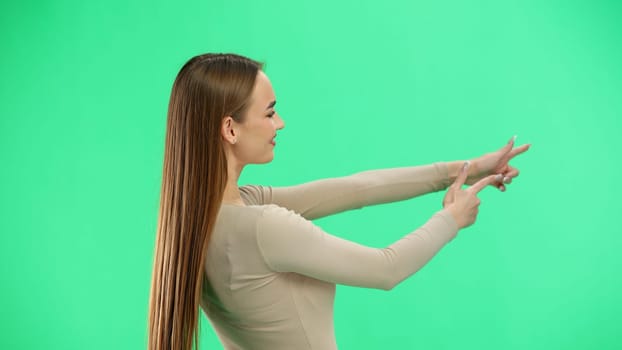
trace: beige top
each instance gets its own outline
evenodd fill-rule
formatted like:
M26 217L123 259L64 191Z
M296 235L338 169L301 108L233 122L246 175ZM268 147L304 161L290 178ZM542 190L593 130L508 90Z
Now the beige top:
M388 290L421 268L448 242L457 234L458 227L452 215L446 210L439 210L422 226L385 248L380 249L368 247L328 234L309 220L348 210L376 204L403 200L427 193L446 189L450 184L446 163L436 163L429 165L367 171L344 177L320 180L289 187L242 186L240 191L246 206L222 204L211 239L206 260L206 281L204 285L201 305L226 349L336 349L333 321L333 306L336 284L340 284Z

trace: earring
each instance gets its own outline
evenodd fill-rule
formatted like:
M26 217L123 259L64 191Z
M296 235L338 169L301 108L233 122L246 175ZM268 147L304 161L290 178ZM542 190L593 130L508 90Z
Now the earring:
M235 144L237 141L237 139L234 139L232 142L232 144Z

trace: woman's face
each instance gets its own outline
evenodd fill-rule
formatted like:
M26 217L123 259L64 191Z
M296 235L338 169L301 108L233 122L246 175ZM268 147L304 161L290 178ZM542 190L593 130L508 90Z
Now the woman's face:
M241 124L231 120L232 126L236 132L237 136L236 143L232 145L232 151L238 162L242 165L252 163L258 164L270 162L274 156L274 152L276 131L284 128L284 123L275 109L276 98L271 84L268 78L264 72L259 71L244 120Z

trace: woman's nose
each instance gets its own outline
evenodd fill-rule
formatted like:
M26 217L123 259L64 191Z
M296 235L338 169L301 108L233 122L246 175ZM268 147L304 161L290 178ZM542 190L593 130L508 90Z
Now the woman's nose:
M283 129L285 125L285 124L281 117L277 113L277 121L276 126L277 130Z

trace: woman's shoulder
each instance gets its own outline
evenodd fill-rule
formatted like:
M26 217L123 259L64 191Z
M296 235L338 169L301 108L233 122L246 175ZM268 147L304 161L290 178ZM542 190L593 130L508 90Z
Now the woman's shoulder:
M250 204L242 205L222 203L220 210L220 216L224 215L241 220L244 219L256 219L268 217L294 215L299 215L291 210L271 203L265 204Z
M239 187L240 194L244 201L248 204L256 205L260 205L266 203L270 203L272 199L272 188L269 186L255 185L247 184Z
M299 231L304 231L308 229L312 229L315 225L311 222L293 210L272 204L261 207L262 209L257 218L256 223L256 227L258 231L267 232L291 232L292 230Z
M288 216L296 216L300 217L300 215L294 211L273 203L261 204L254 204L238 205L223 203L221 206L221 212L226 212L231 213L238 217L251 216L261 218L279 217Z
M236 205L222 203L219 217L225 217L230 221L238 222L245 221L281 222L288 221L286 222L308 221L298 213L293 210L272 203L264 204L258 204Z
M287 232L304 228L311 223L294 211L275 204L249 205L243 206L239 205L223 204L219 213L215 230L219 232L240 232L241 236L248 237L257 235L262 236L272 236L276 234L278 236L280 232Z

